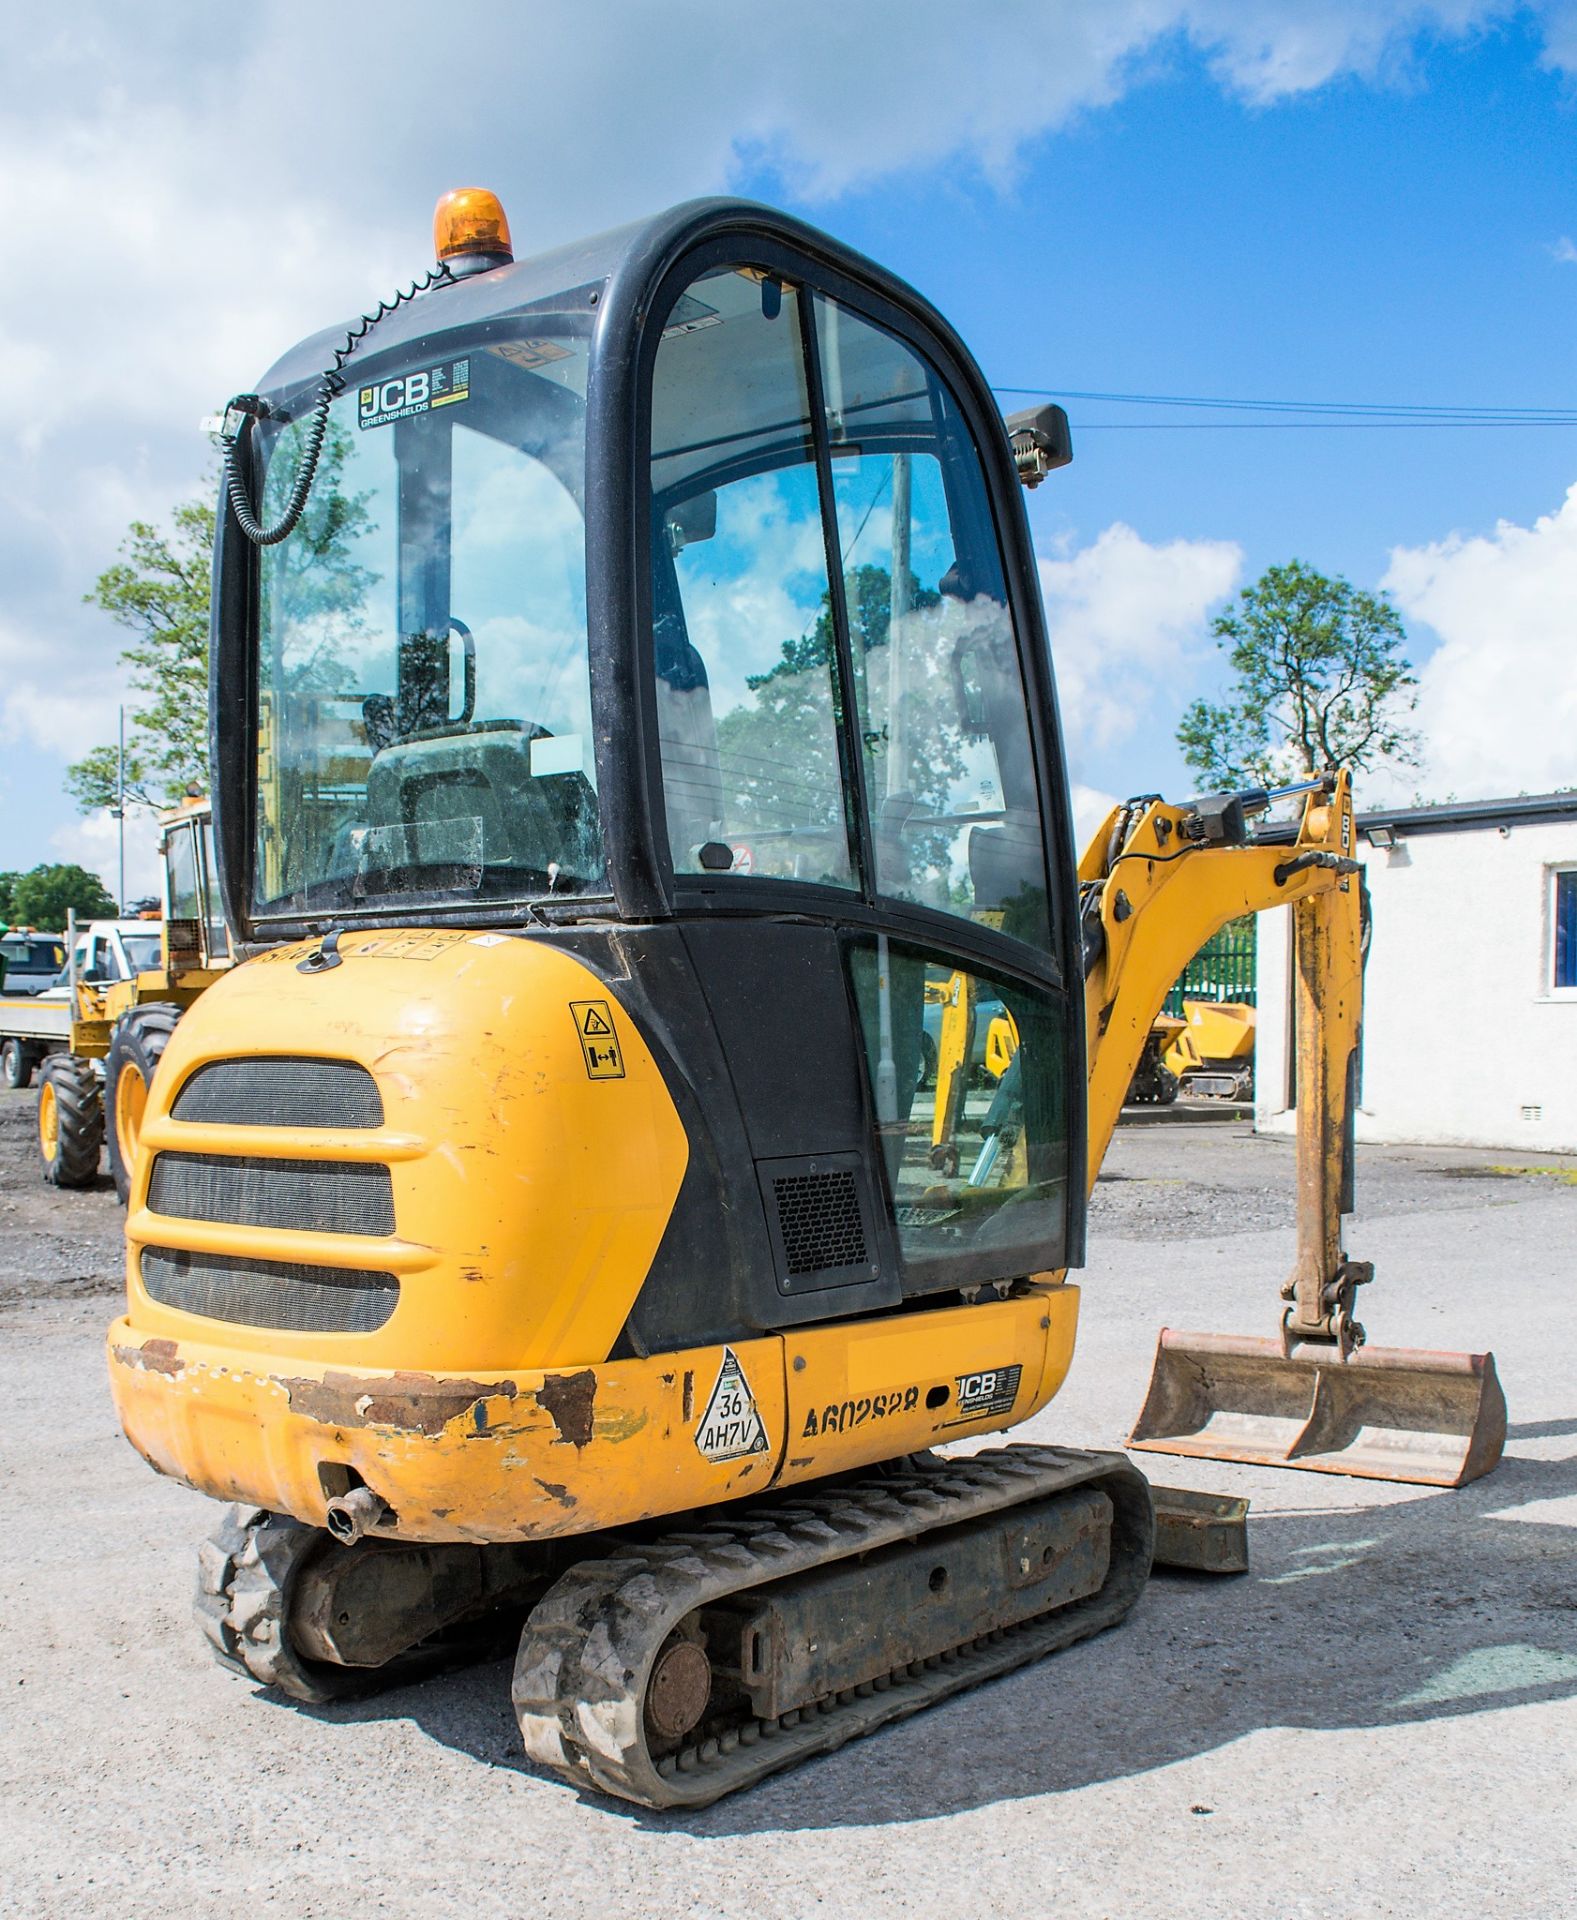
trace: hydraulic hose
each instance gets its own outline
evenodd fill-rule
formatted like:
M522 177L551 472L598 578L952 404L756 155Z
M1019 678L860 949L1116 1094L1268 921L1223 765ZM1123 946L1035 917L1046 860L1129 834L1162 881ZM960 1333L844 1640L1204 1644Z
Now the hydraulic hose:
M272 546L286 539L296 527L309 499L326 434L331 406L345 386L340 374L346 362L381 320L421 294L454 278L447 264L441 264L386 301L381 299L375 309L360 316L334 354L332 366L324 373L307 429L299 468L284 510L272 527L265 527L257 518L240 465L239 450L250 421L269 418L272 410L261 396L250 394L235 396L226 406L222 434L225 482L230 508L243 534L256 546Z

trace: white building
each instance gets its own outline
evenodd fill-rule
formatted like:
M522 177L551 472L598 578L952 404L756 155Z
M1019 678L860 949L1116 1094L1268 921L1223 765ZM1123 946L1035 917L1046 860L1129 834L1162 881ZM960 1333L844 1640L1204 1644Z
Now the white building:
M1366 974L1362 1087L1356 1126L1359 1140L1577 1152L1577 792L1362 814L1357 821L1373 908L1373 930ZM1290 910L1260 916L1257 960L1256 1126L1261 1132L1290 1133L1293 1127Z

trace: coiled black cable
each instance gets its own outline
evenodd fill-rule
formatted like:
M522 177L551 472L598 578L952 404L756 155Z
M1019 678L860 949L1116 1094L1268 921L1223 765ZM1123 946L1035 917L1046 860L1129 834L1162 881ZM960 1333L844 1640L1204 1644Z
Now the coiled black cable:
M265 527L256 517L240 467L238 451L248 421L270 417L267 402L257 395L236 395L225 408L226 429L222 431L226 491L232 513L243 534L256 546L271 546L285 540L297 525L310 497L333 403L345 386L340 376L346 362L374 327L408 301L453 277L447 264L442 263L387 301L381 299L373 311L361 315L335 353L332 366L326 371L310 417L295 482L280 518L272 527ZM228 431L228 420L237 412L244 417L235 432Z

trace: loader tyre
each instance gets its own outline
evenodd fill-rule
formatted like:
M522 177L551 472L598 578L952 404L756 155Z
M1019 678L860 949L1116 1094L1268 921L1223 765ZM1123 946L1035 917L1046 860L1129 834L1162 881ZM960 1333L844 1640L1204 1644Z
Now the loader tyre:
M8 1088L15 1090L24 1089L31 1083L34 1067L34 1060L23 1043L14 1038L7 1038L0 1046L0 1081Z
M148 1090L162 1054L184 1010L170 1003L150 1002L127 1010L114 1029L107 1058L105 1079L106 1141L110 1169L121 1205L128 1202L135 1164L136 1151Z
M97 1174L104 1133L104 1106L97 1078L91 1061L71 1053L54 1053L44 1061L38 1100L38 1124L43 1178L58 1187L81 1188L91 1185Z

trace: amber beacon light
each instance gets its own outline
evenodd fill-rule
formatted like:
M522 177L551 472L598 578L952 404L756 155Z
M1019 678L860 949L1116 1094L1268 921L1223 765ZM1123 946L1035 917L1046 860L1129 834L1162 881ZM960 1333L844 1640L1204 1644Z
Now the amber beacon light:
M436 261L459 273L482 271L514 260L509 225L500 201L492 192L477 188L458 188L443 194L437 204L433 220Z

